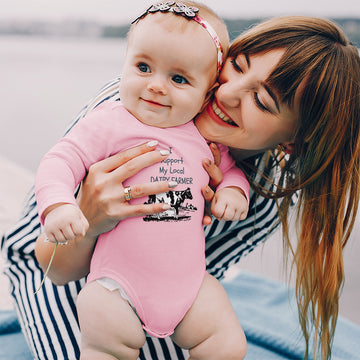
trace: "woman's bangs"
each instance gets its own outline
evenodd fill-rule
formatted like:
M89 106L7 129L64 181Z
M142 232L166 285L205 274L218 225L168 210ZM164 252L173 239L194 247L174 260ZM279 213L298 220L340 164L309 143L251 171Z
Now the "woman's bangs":
M281 58L279 62L269 76L267 81L271 87L275 89L280 97L280 101L290 106L292 105L296 91L302 81L309 73L308 65L301 54L297 50L292 47L285 49L285 53Z

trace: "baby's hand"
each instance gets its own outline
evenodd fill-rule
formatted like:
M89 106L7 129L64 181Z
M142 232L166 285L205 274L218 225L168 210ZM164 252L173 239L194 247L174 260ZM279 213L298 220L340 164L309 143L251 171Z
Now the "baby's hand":
M213 199L211 203L211 213L219 220L234 221L243 220L246 218L248 210L248 202L243 192L240 188L236 187L226 187L216 192Z
M88 229L89 225L87 220L79 208L74 205L70 204L60 204L52 207L47 213L45 217L44 225L44 229L47 239L51 242L55 242L66 243L66 242L74 239L78 236L83 236Z

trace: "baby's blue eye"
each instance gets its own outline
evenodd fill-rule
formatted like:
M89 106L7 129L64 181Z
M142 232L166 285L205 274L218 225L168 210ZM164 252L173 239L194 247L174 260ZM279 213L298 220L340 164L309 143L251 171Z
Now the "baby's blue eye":
M186 78L180 75L174 75L172 78L173 81L178 84L187 84L188 82Z
M147 64L143 63L139 63L137 66L140 71L143 72L150 72L150 68Z

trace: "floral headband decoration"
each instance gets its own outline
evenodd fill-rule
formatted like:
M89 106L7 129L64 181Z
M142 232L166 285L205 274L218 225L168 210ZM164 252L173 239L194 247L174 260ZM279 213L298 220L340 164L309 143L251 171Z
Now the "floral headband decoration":
M207 21L203 19L198 15L199 9L195 7L189 7L182 3L175 3L175 1L168 1L166 2L160 3L152 5L143 13L133 21L130 23L133 24L143 18L150 13L155 13L159 11L163 13L170 12L174 14L182 16L190 20L193 20L200 24L209 34L213 40L216 47L217 53L217 69L219 74L223 61L223 49L218 36L216 32L212 26Z

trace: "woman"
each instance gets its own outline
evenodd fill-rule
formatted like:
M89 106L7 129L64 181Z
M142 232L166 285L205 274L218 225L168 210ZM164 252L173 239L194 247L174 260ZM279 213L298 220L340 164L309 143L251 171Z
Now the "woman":
M358 204L359 184L358 172L359 160L360 59L357 51L338 28L328 21L304 17L276 18L256 26L235 40L219 79L220 85L215 95L215 100L196 120L208 133L208 138L234 148L234 155L250 174L253 187L248 218L238 223L214 222L206 228L208 271L220 279L226 269L255 247L277 226L279 214L284 227L285 248L293 252L297 275L296 285L300 320L307 346L306 358L308 354L309 331L315 326L322 359L329 359L338 310L339 291L344 280L342 257L342 251L353 225ZM2 246L9 259L10 266L7 272L13 286L12 290L27 339L36 358L77 358L79 332L76 321L75 297L84 283L83 279L58 288L47 281L37 296L32 295L43 278L34 257L34 241L41 231L33 196L31 194L21 220L3 239ZM153 208L133 208L124 201L121 182L145 166L159 160L159 155L145 145L96 164L90 171L82 189L79 203L90 224L87 236L58 249L50 274L53 281L61 283L77 279L87 274L91 253L98 234L109 230L122 218L158 210ZM168 358L181 359L186 356L167 339L163 341L149 338L140 355L141 359ZM287 231L287 215L295 192L299 193L298 208L299 236L297 246L291 248ZM103 90L101 94L82 111L80 118L106 98L117 99L117 80ZM163 191L168 184L132 185L132 194L137 197ZM38 258L43 267L48 263L53 246L45 247L40 236L37 247ZM242 151L241 145L254 136L259 140L252 152ZM219 176L213 163L207 167L216 184ZM280 143L282 151L276 150L260 155L252 156L268 149L274 150ZM205 197L211 199L210 190ZM283 157L283 150L289 155Z

